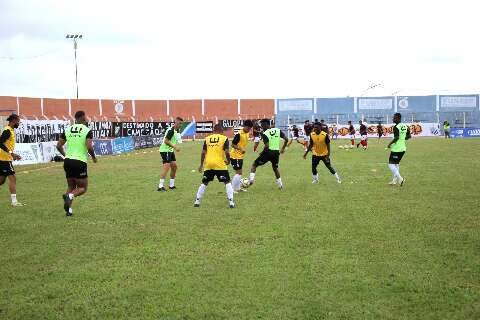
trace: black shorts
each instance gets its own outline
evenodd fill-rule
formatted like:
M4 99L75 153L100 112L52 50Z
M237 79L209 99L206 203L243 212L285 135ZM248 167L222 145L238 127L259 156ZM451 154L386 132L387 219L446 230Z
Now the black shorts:
M243 159L231 159L231 163L234 170L241 170L243 167Z
M391 164L399 164L405 153L405 151L403 152L392 152L390 153L389 162Z
M256 167L261 166L267 163L267 162L271 162L272 166L272 168L278 168L279 162L279 155L280 155L279 151L270 150L266 150L266 151L261 152L257 159L253 162Z
M68 178L81 179L88 178L87 169L87 163L78 160L65 158L64 163L64 168L66 175L67 180Z
M175 162L176 160L175 153L173 152L160 152L161 158L162 158L163 164L167 164L171 162Z
M327 156L320 156L312 155L312 166L316 166L315 167L319 165L320 161L323 161L326 166L330 165L330 158Z
M15 175L13 164L11 161L0 161L0 176L5 176Z
M214 180L216 176L219 182L227 183L231 182L228 170L205 170L203 174L202 183L206 185L210 182Z

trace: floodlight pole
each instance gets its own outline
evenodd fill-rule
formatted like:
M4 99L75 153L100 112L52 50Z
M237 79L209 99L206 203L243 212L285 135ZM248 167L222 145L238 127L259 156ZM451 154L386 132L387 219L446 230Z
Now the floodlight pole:
M74 49L75 69L75 73L76 93L76 99L80 98L79 97L78 78L78 73L77 54L77 40L82 39L83 36L80 34L67 34L66 37L68 39L72 39L74 44Z

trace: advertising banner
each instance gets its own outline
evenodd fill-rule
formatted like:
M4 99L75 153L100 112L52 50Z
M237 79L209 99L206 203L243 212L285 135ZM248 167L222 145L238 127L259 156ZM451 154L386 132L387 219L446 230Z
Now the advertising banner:
M480 128L451 128L450 133L450 137L455 138L465 138L480 137Z
M383 98L358 98L358 110L360 111L377 110L393 110L393 98L391 97L387 97Z
M298 113L296 112L305 113L312 113L314 110L314 99L310 98L306 98L308 99L278 99L277 101L278 113L282 113L286 112L291 113Z
M479 101L479 95L463 95L461 96L439 96L440 104L440 110L445 111L470 111L478 109Z
M440 131L438 123L405 123L410 126L410 131L412 136L419 136L426 137L431 136L440 136ZM336 138L350 138L349 134L348 125L338 125L328 124L330 135L334 135L334 130L335 128L337 133ZM383 124L383 137L389 137L393 138L393 130L394 124ZM378 137L377 128L377 124L371 125L366 124L368 128L368 137ZM304 137L303 128L303 123L299 123L295 125L299 128L299 133L300 137ZM360 138L359 129L359 125L354 125L356 132L356 136ZM292 136L291 131L292 125L288 126L289 138Z
M124 137L135 136L147 136L151 135L158 136L162 135L167 128L169 127L170 123L168 122L124 122L122 123L116 123L115 126L119 127L118 131L120 131L120 135L115 135L118 136ZM115 132L118 130L115 128Z
M15 153L21 156L22 159L18 161L14 161L14 165L18 164L19 165L32 164L43 163L43 158L41 152L41 148L39 143L18 143L15 147Z
M44 164L53 160L55 156L61 156L61 155L56 148L57 144L57 141L52 141L48 142L45 142L39 143Z
M88 123L88 127L89 127L93 134L93 138L96 139L115 137L114 131L113 128L113 123L108 121L104 121L106 122L92 122Z
M65 127L71 124L69 121L61 120L21 120L19 127L15 131L17 143L31 143L53 141L58 141L60 134L64 132Z
M202 122L196 122L196 133L209 133L213 132L213 121L206 121Z
M113 154L112 141L114 140L108 139L95 139L93 140L93 144L94 150L96 155L100 156Z
M134 141L133 137L124 137L122 138L117 138L112 140L112 148L113 154L118 154L132 151L135 149L134 145Z

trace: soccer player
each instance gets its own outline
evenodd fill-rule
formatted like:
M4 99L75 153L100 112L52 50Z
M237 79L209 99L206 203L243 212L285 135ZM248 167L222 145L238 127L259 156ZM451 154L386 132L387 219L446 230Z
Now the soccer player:
M167 191L164 186L165 177L170 169L170 173L169 190L176 190L175 184L175 180L177 169L176 159L174 150L175 151L180 153L180 149L175 145L178 143L178 130L184 120L178 116L175 120L174 125L167 129L164 135L164 138L159 150L163 163L162 172L161 170L160 179L157 191L162 192Z
M218 181L225 183L227 197L230 208L235 208L234 198L234 192L227 167L230 162L229 145L228 139L223 133L223 127L219 124L214 125L214 133L206 137L201 155L201 163L198 171L203 174L202 183L198 189L195 202L194 203L194 207L199 207L204 194L209 182L213 181L216 176Z
M322 123L315 123L313 132L311 133L310 138L309 146L303 157L305 160L308 153L312 150L312 176L313 180L312 183L319 183L319 178L317 168L318 164L319 164L321 160L333 176L334 175L338 183L340 184L341 180L338 174L332 166L329 158L330 154L330 140L329 136L326 132L322 130Z
M348 129L350 137L351 143L350 149L351 148L353 148L355 144L355 134L356 132L354 127L351 121L348 121L349 129Z
M380 140L383 134L384 129L380 122L379 122L377 126L378 142L380 142Z
M393 117L393 121L395 125L393 129L394 139L388 144L387 148L391 148L391 151L389 159L389 167L393 175L393 180L388 184L393 185L400 184L400 186L403 186L405 179L400 174L399 166L400 162L406 151L406 140L411 139L411 134L408 125L401 123L401 113L395 113Z
M259 157L255 160L252 166L249 178L250 184L254 184L256 170L258 166L262 166L268 162L271 162L274 173L276 178L276 182L279 189L283 189L283 185L280 173L278 169L279 161L279 157L280 153L284 153L286 147L288 142L288 138L280 129L276 128L271 128L270 121L269 119L261 119L261 125L263 130L262 137L264 144L264 150L260 153ZM282 139L285 141L280 151L280 141Z
M260 126L257 122L255 122L253 128L254 146L253 150L256 152L259 144L261 140L261 136L262 130Z
M368 130L366 125L360 120L359 123L360 127L359 132L360 130L361 139L360 143L357 144L357 149L361 143L364 150L367 150L368 146Z
M238 192L242 190L247 191L241 188L242 171L243 165L243 160L246 152L246 148L248 144L249 140L249 134L253 126L253 122L250 120L245 120L242 128L239 133L234 136L232 143L232 148L230 152L231 162L232 166L236 173L232 180L233 188L234 192Z
M0 185L4 184L7 178L9 182L9 189L11 197L11 206L16 207L23 206L23 204L17 201L16 190L16 177L14 169L12 162L16 160L21 160L21 156L15 153L14 152L16 142L14 129L19 127L20 121L19 115L12 114L7 118L8 124L4 129L0 137Z
M445 139L451 138L450 137L450 125L448 121L444 121L443 126L444 131L444 135Z
M306 150L308 146L309 138L313 128L309 120L305 120L304 125L304 144L305 150Z
M332 131L332 138L336 140L337 138L338 140L338 128L336 124L333 124Z
M299 134L299 130L297 126L295 125L293 125L291 130L292 134L292 140L291 138L287 145L288 146L290 146L294 140L298 143L304 145L298 140L300 139Z
M95 164L97 161L93 147L93 132L88 128L85 111L77 111L75 114L75 124L66 128L64 133L62 133L57 144L57 150L65 157L64 162L64 168L66 175L67 185L67 189L66 193L62 195L64 202L64 209L67 216L73 215L72 206L73 199L87 193L88 184L87 163L87 152L90 156ZM65 153L64 146L67 142L67 148Z

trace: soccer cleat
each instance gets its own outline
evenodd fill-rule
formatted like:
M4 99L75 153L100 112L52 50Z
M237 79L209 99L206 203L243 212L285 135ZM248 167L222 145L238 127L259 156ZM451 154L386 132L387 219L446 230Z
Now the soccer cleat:
M196 199L194 203L194 207L200 207L200 200L198 199Z
M69 208L67 212L66 213L67 218L68 216L72 216L73 215L73 211L72 208Z
M400 187L402 187L403 186L405 182L405 178L402 178L400 182Z
M398 184L397 183L397 181L395 180L393 180L388 183L388 184L393 186L394 185Z
M64 209L68 216L68 213L72 203L72 201L69 197L68 194L63 194L62 197L64 201Z
M25 204L18 202L12 202L11 205L13 207L21 207L25 206Z
M163 187L159 188L156 190L159 192L166 192L167 190Z
M174 186L168 188L171 190L173 190L178 189Z
M315 179L313 181L312 179L312 184L318 184L319 182L319 180Z
M338 184L341 184L342 182L339 178L337 181Z
M229 200L229 207L231 208L235 208L236 207L234 201L233 200Z
M243 192L247 192L249 191L245 188L241 188L240 191Z

